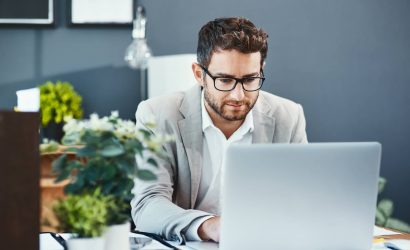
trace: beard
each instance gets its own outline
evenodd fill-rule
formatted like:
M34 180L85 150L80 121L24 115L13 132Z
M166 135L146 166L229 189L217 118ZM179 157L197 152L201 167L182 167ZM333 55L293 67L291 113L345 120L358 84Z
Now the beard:
M211 95L207 89L207 86L205 86L204 91L204 98L207 103L212 109L216 113L221 117L229 121L237 121L244 120L249 112L254 106L258 98L259 94L253 99L246 97L243 100L239 101L226 99L218 100ZM245 108L242 110L230 110L227 106L228 104L235 105L243 105Z

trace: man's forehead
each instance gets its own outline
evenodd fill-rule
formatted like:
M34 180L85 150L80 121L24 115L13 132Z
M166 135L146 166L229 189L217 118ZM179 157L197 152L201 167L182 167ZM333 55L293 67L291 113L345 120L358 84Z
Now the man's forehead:
M216 48L211 54L211 61L214 56L220 57L223 56L231 56L250 57L261 60L261 55L260 51L252 52L248 53L244 53L238 50L234 49L226 49Z
M244 75L252 73L258 73L260 70L261 56L260 52L247 53L243 53L239 51L235 50L217 50L212 54L209 66L208 67L209 70L217 70L213 73L239 74Z

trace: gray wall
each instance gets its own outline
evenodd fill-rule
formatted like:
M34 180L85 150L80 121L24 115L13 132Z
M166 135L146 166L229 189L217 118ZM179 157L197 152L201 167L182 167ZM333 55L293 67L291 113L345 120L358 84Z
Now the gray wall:
M410 66L410 0L257 0L253 1L237 0L214 0L202 1L172 0L141 1L147 9L148 21L148 39L155 55L162 55L195 52L197 31L208 20L221 16L246 16L270 33L270 48L265 72L267 79L264 90L295 100L303 105L307 119L309 141L380 141L383 145L382 174L389 180L384 195L396 201L395 216L410 222L410 146L408 140L410 136ZM130 41L130 28L79 29L67 28L61 22L55 30L6 29L0 27L0 108L14 105L14 91L17 87L35 85L46 79L60 79L72 81L84 97L87 111L97 111L103 114L113 109L119 109L123 117L131 117L139 100L137 73L124 66L122 59L125 48ZM63 9L60 5L59 14L63 20Z
M22 27L8 27L0 26L0 108L11 108L16 105L15 90L36 86L47 80L61 80L70 81L78 92L83 96L85 113L97 112L101 115L107 115L112 110L119 110L121 116L127 118L133 118L140 98L139 73L128 68L123 59L126 47L132 42L131 33L132 27L68 27L66 23L66 0L56 0L56 24L54 28Z

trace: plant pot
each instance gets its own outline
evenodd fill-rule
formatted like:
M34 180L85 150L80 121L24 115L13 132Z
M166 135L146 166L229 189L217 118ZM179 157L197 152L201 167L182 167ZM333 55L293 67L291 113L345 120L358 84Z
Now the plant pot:
M68 240L67 241L68 250L104 250L104 246L105 240L102 236L97 238L72 238Z
M130 248L129 238L130 226L130 222L125 222L127 223L116 225L112 225L108 227L107 228L104 234L105 242L105 250L129 250Z
M62 155L65 148L65 146L59 146L58 151L45 153L42 153L40 157L40 174L41 178L40 180L41 210L41 214L40 221L41 231L45 231L58 232L59 223L53 210L53 207L56 201L65 197L64 191L64 187L69 183L69 179L58 183L54 183L58 175L52 171L52 162ZM75 153L70 152L65 154L67 154L69 160L75 159Z

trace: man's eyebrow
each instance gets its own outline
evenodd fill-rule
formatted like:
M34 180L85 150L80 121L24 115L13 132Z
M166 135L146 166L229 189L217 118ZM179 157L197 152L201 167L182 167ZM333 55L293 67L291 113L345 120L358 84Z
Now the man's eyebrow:
M235 78L239 78L237 77L236 76L224 73L217 73L213 76L218 77L222 77ZM254 77L259 75L260 72L255 72L253 73L248 74L241 76L243 77L238 77L241 78Z

